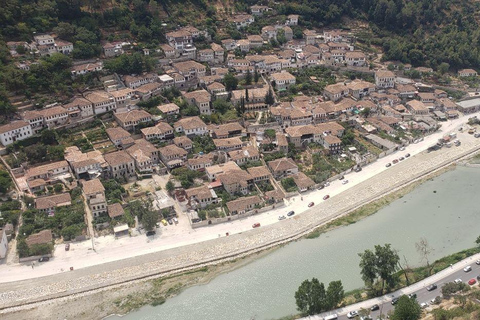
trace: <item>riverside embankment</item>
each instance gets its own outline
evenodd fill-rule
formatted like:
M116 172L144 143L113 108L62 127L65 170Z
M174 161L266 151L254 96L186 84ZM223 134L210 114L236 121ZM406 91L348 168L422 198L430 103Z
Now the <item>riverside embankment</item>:
M459 159L478 151L480 143L468 136L460 147L441 150L433 153L422 153L387 170L382 172L302 214L292 219L245 233L170 250L163 251L152 254L87 268L72 272L66 272L54 276L3 284L0 290L0 307L8 312L6 308L59 297L105 288L141 278L157 277L198 267L203 265L217 263L242 256L296 239L336 217L343 215L360 206L393 191Z

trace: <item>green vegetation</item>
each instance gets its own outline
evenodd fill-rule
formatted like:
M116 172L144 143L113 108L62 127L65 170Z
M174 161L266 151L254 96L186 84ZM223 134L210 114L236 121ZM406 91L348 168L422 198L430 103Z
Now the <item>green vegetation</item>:
M123 187L117 180L113 179L108 179L110 180L105 180L101 181L105 189L105 194L107 201L109 204L116 203L120 203L123 201L122 194L123 196L126 192L126 191Z
M412 299L405 295L402 295L399 299L396 305L393 313L391 317L392 320L416 320L420 319L421 315L421 308L419 304L416 299L412 298Z
M121 74L140 74L144 71L149 72L153 70L155 66L155 62L151 57L143 55L137 52L132 55L121 55L118 57L105 61L104 68L112 72L115 72Z
M180 181L181 184L184 189L188 189L194 185L194 180L203 176L203 173L197 171L191 170L185 167L180 167L182 168L177 168L172 170L172 174L175 178L176 180Z
M326 291L324 284L319 282L315 277L311 280L304 280L295 294L295 298L298 310L304 315L312 315L336 308L342 301L344 297L344 290L341 281L334 281L330 282Z
M379 295L383 294L386 286L387 290L393 288L395 285L397 280L396 273L400 259L396 250L391 248L390 244L385 244L385 246L377 245L376 244L374 252L368 249L362 253L358 253L361 259L360 262L361 274L366 286L372 291L376 291Z
M286 192L293 192L298 190L298 189L293 178L292 177L288 177L281 180L282 187L284 188Z
M192 139L193 145L193 153L197 153L202 152L205 154L207 154L215 150L216 150L215 143L214 145L213 140L210 136L206 135L202 135L202 136L197 135Z
M3 170L0 170L0 193L5 193L9 191L9 190L12 186L12 181L8 172Z
M69 206L55 208L54 215L50 217L47 212L39 212L36 210L26 210L22 215L23 223L19 230L18 234L19 240L24 239L30 235L38 232L42 230L50 229L54 235L62 236L66 240L70 240L82 234L85 228L84 217L84 204L81 197L81 189L79 188L71 190L72 204ZM32 250L28 254L33 255Z

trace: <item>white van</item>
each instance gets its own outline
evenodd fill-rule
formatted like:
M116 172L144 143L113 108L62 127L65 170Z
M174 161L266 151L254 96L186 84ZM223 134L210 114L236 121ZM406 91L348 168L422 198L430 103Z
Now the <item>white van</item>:
M326 320L334 320L338 319L338 318L337 314L334 314L327 316L323 319Z

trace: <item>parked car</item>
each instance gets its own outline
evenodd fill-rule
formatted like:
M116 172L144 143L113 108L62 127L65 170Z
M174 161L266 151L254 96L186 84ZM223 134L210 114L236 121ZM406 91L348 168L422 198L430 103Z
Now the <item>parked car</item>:
M464 282L461 280L463 279L458 278L454 280L454 283L457 284Z
M373 305L370 309L371 311L375 311L380 309L380 308L378 304Z
M426 287L427 291L432 291L436 289L437 289L437 285L435 284L433 284Z
M405 147L402 147L398 150L403 151L405 150Z
M364 316L362 316L361 315L360 320L372 320L372 317L368 315Z
M146 234L147 237L152 236L153 236L157 233L156 232L152 230L153 231L148 231Z
M400 157L399 160L399 161L403 161L405 158L404 157Z
M178 224L178 220L175 216L173 219L173 220L175 224Z
M363 170L362 169L361 167L358 167L354 169L355 172L359 172Z
M308 205L308 207L313 207L314 206L314 202L310 202Z
M342 183L344 185L348 183L350 181L348 180L343 180Z
M391 302L392 305L394 305L398 303L399 297L395 297L397 298L393 298Z
M480 260L476 260L476 264L479 265L480 265Z
M358 312L356 311L352 311L347 314L347 318L351 319L357 316L358 316Z
M409 294L408 297L411 299L416 299L417 298L417 294L415 293L411 293L413 294Z
M282 215L278 217L278 220L282 220L286 219L285 215Z
M406 155L405 153L405 158L411 157L410 156L410 154L408 152Z
M343 175L339 177L339 180L343 180L345 177Z
M430 302L432 305L435 304L440 304L442 300L442 297L440 296L438 296L430 300Z
M296 213L293 211L291 211L287 213L287 217L288 215L289 217L294 215Z
M386 166L387 168L391 166L392 164L391 163L387 163Z
M424 309L428 307L428 303L424 303L426 302L420 304L420 305L422 309Z
M164 226L167 226L168 223L167 222L165 219L162 219L161 222Z
M49 257L42 257L37 260L40 262L45 262L49 261Z
M70 249L70 244L68 243L66 244L65 245L65 251L69 251Z
M324 185L320 185L318 188L318 190L321 190L325 188L325 186Z
M325 200L329 199L330 196L329 195L325 195L323 198L323 200Z
M172 225L173 224L173 220L171 219L169 219L167 220L168 224Z
M472 270L471 266L467 266L462 270L465 272L470 272Z
M391 162L394 164L398 163L400 161L397 159L395 159Z
M260 227L260 223L256 222L258 223L254 223L252 226L252 228L255 228Z
M330 186L330 184L331 183L327 182L323 185L326 187Z
M469 280L468 283L470 285L474 285L477 281L473 278Z

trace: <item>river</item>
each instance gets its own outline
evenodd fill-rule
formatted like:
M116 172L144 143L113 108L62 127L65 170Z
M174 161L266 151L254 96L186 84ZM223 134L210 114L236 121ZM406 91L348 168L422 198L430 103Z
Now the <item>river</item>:
M431 259L439 258L474 246L474 241L480 233L478 227L480 220L477 198L480 185L480 169L459 167L419 186L413 192L394 202L377 213L354 224L328 232L315 239L305 239L294 242L280 248L272 253L234 271L220 275L207 284L192 287L187 289L177 296L156 307L147 306L122 318L130 320L164 319L173 320L228 320L273 319L297 313L294 298L294 293L302 281L308 278L316 277L322 282L327 283L333 280L342 280L345 290L355 289L363 285L359 272L359 253L378 244L391 243L393 248L398 249L401 257L405 256L411 266L420 265L420 257L415 248L415 244L421 237L425 237L433 248Z

